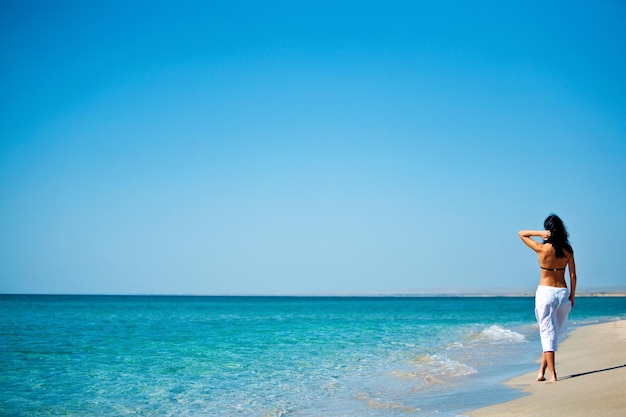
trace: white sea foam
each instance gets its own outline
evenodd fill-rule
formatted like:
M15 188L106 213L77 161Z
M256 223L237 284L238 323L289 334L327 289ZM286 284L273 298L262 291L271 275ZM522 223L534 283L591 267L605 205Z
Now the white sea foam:
M482 339L486 339L491 342L500 343L521 343L526 342L526 338L521 334L516 332L496 325L491 326L486 328L479 333L478 338Z
M465 348L465 345L463 343L456 341L448 344L447 349L461 349Z
M436 365L436 372L442 375L449 376L461 376L473 374L477 372L474 368L470 366L460 362L453 360L444 355L436 354L432 355L428 355L427 358L432 364Z

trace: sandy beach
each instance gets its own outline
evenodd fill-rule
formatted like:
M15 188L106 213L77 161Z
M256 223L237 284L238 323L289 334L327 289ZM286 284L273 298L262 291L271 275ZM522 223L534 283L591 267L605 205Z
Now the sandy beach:
M605 417L626 415L626 321L617 321L577 328L559 347L556 357L556 365L559 381L554 383L536 381L536 371L507 381L507 386L523 391L524 397L511 401L464 413L468 416L476 417L538 416L543 415L570 417L595 415Z

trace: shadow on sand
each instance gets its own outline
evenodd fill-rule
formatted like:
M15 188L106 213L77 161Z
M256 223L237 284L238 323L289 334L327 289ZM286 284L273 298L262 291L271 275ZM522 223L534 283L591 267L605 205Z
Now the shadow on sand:
M559 377L559 380L561 380L573 378L592 374L602 372L613 370L626 367L626 363L622 365L616 366L614 367L597 370L586 372L575 374L570 375L562 377Z

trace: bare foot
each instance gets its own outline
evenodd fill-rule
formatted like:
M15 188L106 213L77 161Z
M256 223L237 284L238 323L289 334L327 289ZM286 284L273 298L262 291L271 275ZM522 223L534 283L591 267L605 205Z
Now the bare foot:
M546 381L546 379L543 374L538 374L537 378L536 380L540 382L545 381Z

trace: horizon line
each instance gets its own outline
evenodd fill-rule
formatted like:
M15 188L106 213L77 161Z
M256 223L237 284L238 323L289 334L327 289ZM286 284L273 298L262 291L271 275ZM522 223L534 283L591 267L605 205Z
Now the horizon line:
M308 297L315 298L333 297L340 298L384 298L455 297L529 297L534 296L535 290L514 289L510 290L429 290L370 291L338 292L279 292L201 293L117 293L47 292L36 293L32 292L0 292L2 296L108 296L135 296L156 297L160 296L167 297L285 297L304 298ZM605 288L601 289L592 289L578 292L575 297L626 297L626 288L618 287L612 289Z

